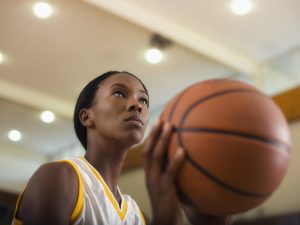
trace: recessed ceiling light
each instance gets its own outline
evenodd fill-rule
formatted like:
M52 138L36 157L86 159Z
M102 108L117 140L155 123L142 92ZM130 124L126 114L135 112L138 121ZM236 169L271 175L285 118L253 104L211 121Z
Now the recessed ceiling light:
M0 51L0 63L2 63L4 59L4 57L2 53Z
M158 49L154 48L147 50L145 54L145 57L148 62L152 64L156 64L161 62L163 57L163 56L162 52Z
M238 15L244 15L250 12L253 7L252 2L249 0L233 0L231 3L231 8L234 13Z
M42 111L41 117L42 121L46 123L51 123L55 120L55 116L53 112L49 111L44 111L43 113Z
M53 12L52 6L45 2L39 2L35 4L34 3L33 10L34 14L38 17L43 19L47 18L51 16Z
M15 130L11 130L8 134L9 139L12 141L16 142L20 140L21 140L22 136L23 135L19 132L21 131Z

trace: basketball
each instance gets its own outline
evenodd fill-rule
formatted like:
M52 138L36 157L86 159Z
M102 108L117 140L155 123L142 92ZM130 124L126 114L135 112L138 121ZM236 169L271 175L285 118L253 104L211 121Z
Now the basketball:
M255 207L262 203L271 196L281 182L287 170L290 154L290 138L288 125L281 111L272 99L248 84L238 81L222 79L216 79L197 83L185 89L169 101L161 115L162 121L168 121L173 125L174 129L168 149L168 160L172 158L180 146L185 152L185 158L176 178L176 185L181 199L186 199L189 204L204 213L215 215L229 215L243 212Z

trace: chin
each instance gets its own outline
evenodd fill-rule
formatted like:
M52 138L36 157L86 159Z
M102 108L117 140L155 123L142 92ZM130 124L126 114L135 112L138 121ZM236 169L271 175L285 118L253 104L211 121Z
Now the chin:
M142 139L143 141L143 136L139 137L132 138L134 139L131 141L133 141L133 145L135 145L141 143Z
M143 135L139 134L133 134L135 135L131 134L133 135L129 135L125 138L125 142L129 143L128 144L128 145L133 146L140 143L143 139Z
M129 129L127 128L123 130L117 133L117 135L115 132L115 140L121 142L124 147L129 148L130 148L135 145L138 144L143 141L144 135L145 133L143 129Z

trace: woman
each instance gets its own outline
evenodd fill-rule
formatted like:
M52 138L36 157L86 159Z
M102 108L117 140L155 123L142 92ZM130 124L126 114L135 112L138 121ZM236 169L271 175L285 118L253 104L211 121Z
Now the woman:
M48 163L40 167L31 178L25 190L20 196L16 209L13 224L35 225L36 224L50 225L85 224L134 224L138 225L145 224L144 218L142 213L133 199L126 195L122 195L117 184L128 149L142 140L149 117L149 99L148 92L144 84L135 76L127 72L110 71L91 81L81 92L77 101L74 114L74 125L77 136L86 150L84 157ZM171 134L171 126L158 121L154 127L145 145L143 156L143 162L146 173L147 183L153 210L153 219L150 224L157 225L180 224L180 209L174 185L174 179L177 171L184 158L184 152L180 149L165 169L162 169L164 153ZM200 223L192 218L198 218L192 209L187 209L188 216L195 225ZM222 217L221 222L216 224L225 224Z

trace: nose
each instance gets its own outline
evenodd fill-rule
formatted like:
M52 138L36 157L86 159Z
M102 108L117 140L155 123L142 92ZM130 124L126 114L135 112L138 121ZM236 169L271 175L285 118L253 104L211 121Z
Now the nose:
M141 113L142 111L142 106L140 102L136 99L130 99L128 103L128 111L138 111L136 112Z

